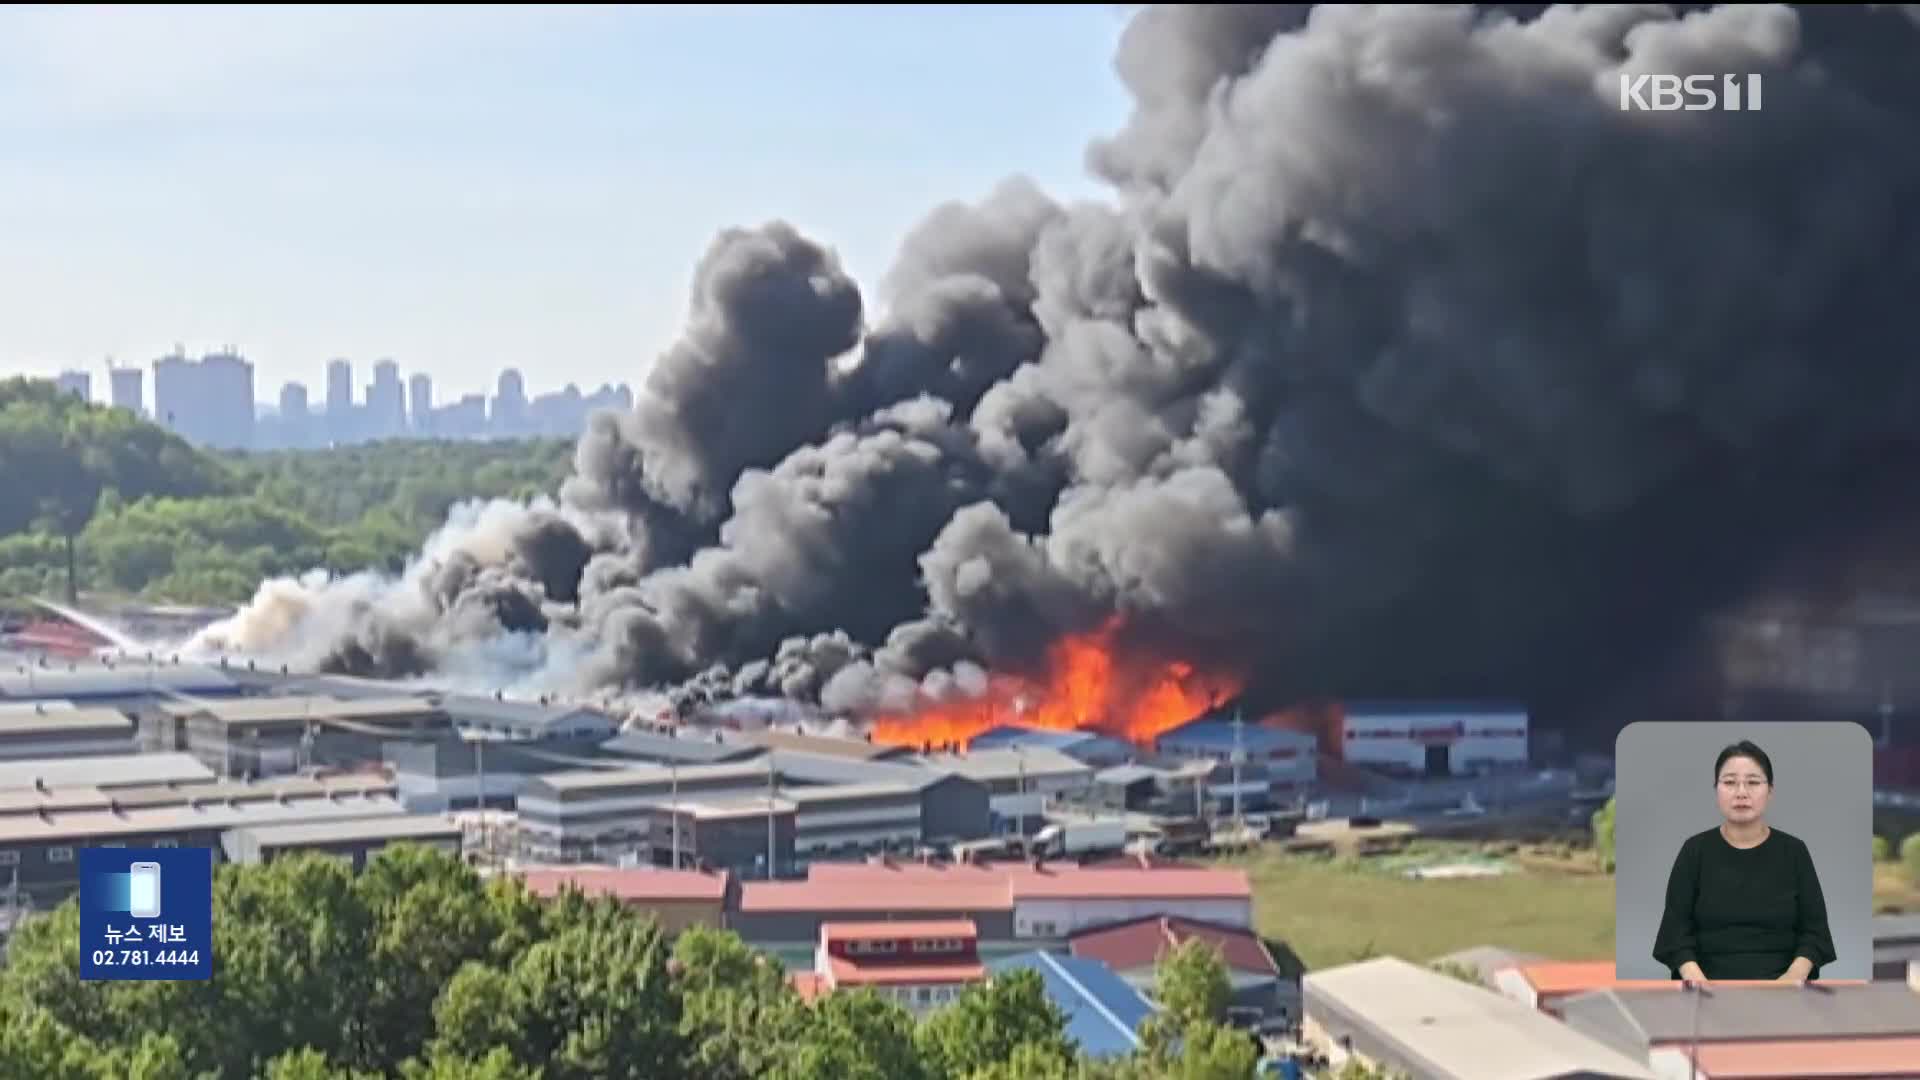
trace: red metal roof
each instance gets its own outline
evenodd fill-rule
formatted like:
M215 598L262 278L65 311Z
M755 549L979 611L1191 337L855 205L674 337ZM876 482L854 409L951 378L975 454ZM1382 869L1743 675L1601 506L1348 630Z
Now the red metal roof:
M1233 971L1278 976L1279 968L1266 948L1251 931L1172 916L1155 916L1082 932L1071 937L1070 950L1074 955L1100 960L1118 972L1154 966L1161 956L1189 940L1203 940L1219 950L1227 966Z
M1013 903L1006 881L978 881L948 884L933 882L877 885L868 881L815 878L807 881L781 882L743 882L739 910L750 913L793 912L877 913L907 911L932 914L1010 911Z
M884 961L861 963L839 957L829 957L828 975L834 986L964 983L982 981L985 977L985 966L976 960L952 963L924 962L908 964Z
M1698 1070L1710 1080L1811 1080L1833 1078L1864 1080L1920 1075L1920 1037L1756 1041L1704 1044L1697 1049Z
M711 873L689 870L616 868L612 867L568 867L564 868L528 868L518 874L531 892L544 898L553 898L569 885L590 896L610 895L624 902L694 901L723 902L729 879L725 871Z
M1616 978L1616 967L1613 961L1584 961L1580 962L1548 962L1517 965L1513 968L1538 995L1564 995L1604 989L1678 989L1684 984L1670 980L1621 980Z
M956 938L977 939L977 927L972 920L928 920L924 921L839 922L826 923L820 928L823 939L829 941L879 940L897 940L915 938L948 939Z

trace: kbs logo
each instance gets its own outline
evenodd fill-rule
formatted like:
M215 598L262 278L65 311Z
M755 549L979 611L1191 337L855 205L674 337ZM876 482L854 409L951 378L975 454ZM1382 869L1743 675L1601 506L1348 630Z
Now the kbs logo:
M1689 76L1641 74L1636 76L1620 73L1620 110L1625 111L1704 111L1717 109L1731 111L1760 111L1762 104L1762 78L1760 74L1711 76L1701 75Z

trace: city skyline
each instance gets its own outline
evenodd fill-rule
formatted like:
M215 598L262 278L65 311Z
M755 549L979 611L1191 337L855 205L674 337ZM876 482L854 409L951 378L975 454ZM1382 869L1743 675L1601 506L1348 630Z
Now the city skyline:
M530 393L523 371L511 367L496 373L491 391L440 396L430 373L411 372L403 380L401 365L387 357L373 363L370 382L356 382L354 362L344 357L328 361L321 393L316 397L303 379L283 382L271 401L265 399L252 362L230 344L193 357L182 346L151 362L152 380L141 366L109 366L98 384L85 370L69 369L49 379L60 389L89 401L129 410L199 446L227 449L306 449L390 439L477 439L579 436L590 414L600 410L631 411L635 399L627 383L606 383L584 390L572 381L555 390Z
M1129 100L1112 67L1123 14L1103 8L735 9L113 9L28 7L0 10L0 133L17 168L0 170L0 370L49 377L76 367L102 380L102 357L146 364L182 340L193 350L233 342L257 360L266 400L289 378L313 382L331 356L393 357L451 387L473 372L519 366L545 384L642 383L652 362L682 334L695 267L720 231L784 218L835 251L861 286L869 323L885 305L884 280L903 239L945 199L980 200L1009 174L1025 174L1059 200L1113 197L1085 174L1085 141L1124 126Z

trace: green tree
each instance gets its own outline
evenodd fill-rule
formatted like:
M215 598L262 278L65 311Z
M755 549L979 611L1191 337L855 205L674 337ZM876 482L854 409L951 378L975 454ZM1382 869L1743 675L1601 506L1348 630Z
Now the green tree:
M1200 1021L1224 1022L1231 999L1231 984L1224 961L1218 949L1204 940L1193 937L1162 955L1156 966L1154 997L1160 1009L1181 1027Z
M1872 861L1876 863L1882 863L1890 861L1892 856L1892 850L1890 842L1886 836L1875 834L1872 839Z
M778 961L748 948L737 935L696 926L683 933L673 945L673 974L684 1001L681 1032L692 1052L691 1071L705 1080L755 1080L771 1071L790 1043L799 1040L809 1019L798 994L792 990Z
M1591 823L1595 850L1604 871L1611 874L1615 868L1615 828L1616 798L1612 797L1592 816Z
M1920 884L1920 831L1905 837L1900 846L1900 860L1905 872L1912 881Z
M904 1008L866 989L828 993L809 1008L800 1038L775 1060L767 1080L936 1080L937 1075L927 1068L915 1046L913 1018Z
M1019 970L1002 974L981 985L970 987L953 1003L937 1011L917 1028L916 1040L924 1059L937 1075L966 1077L1012 1058L1016 1051L1031 1046L1028 1057L1072 1059L1073 1049L1064 1034L1065 1017L1048 996L1041 976L1033 970Z

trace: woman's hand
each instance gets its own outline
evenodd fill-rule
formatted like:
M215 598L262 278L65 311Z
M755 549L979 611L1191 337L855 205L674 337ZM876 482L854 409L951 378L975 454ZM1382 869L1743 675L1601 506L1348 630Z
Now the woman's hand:
M1698 962L1689 961L1679 966L1679 973L1685 982L1698 985L1707 985L1709 982Z
M1812 967L1812 962L1803 957L1796 957L1791 963L1786 971L1774 981L1790 983L1804 983L1810 975Z

